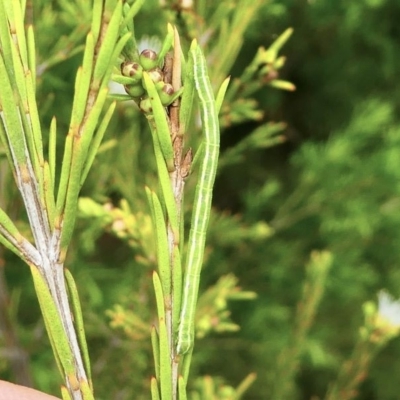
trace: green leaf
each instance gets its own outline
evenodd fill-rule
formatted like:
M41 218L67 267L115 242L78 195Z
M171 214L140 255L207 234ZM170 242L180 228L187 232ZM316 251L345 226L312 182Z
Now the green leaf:
M91 141L94 129L97 123L104 103L107 95L107 90L105 89L100 92L90 113L85 122L83 129L79 135L70 132L67 138L71 135L74 139L73 143L71 164L70 167L65 166L69 173L66 190L64 207L58 209L63 215L63 219L64 223L62 231L61 242L61 246L64 250L69 244L75 222L78 196L81 186L81 177L83 172L83 168ZM57 207L59 205L57 197Z
M239 400L242 396L254 382L257 378L257 375L254 373L250 373L239 385L236 389L236 392L234 398L231 400Z
M5 246L16 254L24 260L26 260L18 245L23 239L17 228L12 221L4 211L0 207L0 240L3 244Z
M225 96L230 80L230 77L229 77L225 79L221 85L216 97L215 104L217 112L218 113L219 113Z
M36 292L44 319L45 319L48 334L54 347L54 351L59 358L62 368L63 375L68 377L71 376L76 376L76 372L73 354L63 327L62 321L46 282L37 267L30 265L32 275Z
M160 279L156 271L153 271L153 282L155 293L157 308L157 313L159 318L163 318L165 321L165 319L164 296Z
M194 80L194 68L193 57L189 57L185 67L185 75L183 84L185 88L181 99L180 106L180 111L179 115L180 123L180 135L184 135L189 127L190 119L191 117L194 98L195 83ZM194 48L195 44L196 43L192 42L191 48Z
M163 199L165 203L170 224L177 242L179 242L179 231L178 218L174 195L170 184L169 175L165 161L161 151L159 142L155 131L155 127L150 123L150 125L153 141L154 151L157 165L158 175L160 183L162 190Z
M27 104L29 112L25 117L29 119L28 123L29 129L25 130L27 137L28 135L27 141L29 144L29 135L32 135L32 142L30 150L31 158L34 163L37 169L35 170L38 177L40 174L40 165L42 165L44 159L43 150L43 146L42 135L35 93L34 78L31 71L25 72L25 82L27 94Z
M186 389L187 384L183 376L179 376L178 381L178 388L179 400L187 400Z
M18 38L18 46L21 59L24 66L26 69L28 66L28 60L27 47L25 35L24 22L24 18L22 12L21 5L19 1L14 0L13 2L12 0L14 19L13 17L13 22L17 38Z
M179 315L181 307L182 288L182 284L183 280L182 276L181 253L180 255L179 245L174 247L172 276L173 282L173 331L174 333L178 331L179 321Z
M84 114L87 108L86 104L87 104L91 81L93 65L94 51L94 43L93 36L90 32L87 36L82 66L78 71L75 82L75 90L72 111L70 126L73 127L80 125L84 116Z
M64 149L64 153L62 162L62 166L59 186L58 189L56 205L58 215L62 217L64 206L65 208L65 202L70 174L73 144L73 135L68 134L66 138Z
M53 117L51 123L49 133L49 146L48 150L49 154L48 158L50 173L51 180L52 192L55 193L55 187L56 165L56 144L57 126L56 119L57 118Z
M161 396L162 400L168 400L172 399L172 375L171 358L170 349L167 331L165 320L165 318L159 318L159 329L160 351L160 378Z
M6 5L10 5L9 1L4 2L3 0L0 3L0 39L2 54L5 60L12 60L11 47L13 45L9 30L9 25L7 16ZM13 67L12 63L6 63L6 67L8 74L8 76L12 76L13 72Z
M63 385L62 384L61 389L62 400L73 400L70 395L67 388Z
M123 25L128 25L132 19L136 16L143 4L144 4L145 0L136 0L130 7L130 9L128 13L125 16L123 23Z
M73 309L74 319L80 349L82 353L86 373L90 382L91 382L91 368L89 355L85 333L82 311L78 292L75 281L72 275L68 269L64 270L66 281L68 286L72 309Z
M163 44L160 51L158 55L159 62L161 63L161 62L164 58L167 52L171 49L173 42L174 35L174 31L172 25L170 24L168 24L168 31L166 36L163 42Z
M113 93L108 95L108 99L114 100L117 101L132 101L132 97L130 95L126 94L116 94Z
M102 86L101 84L101 89L105 88L103 87L108 87L110 77L114 68L114 66L124 47L128 41L131 37L131 33L128 32L123 36L120 39L116 44L113 52L109 60L109 63L108 68L105 73L103 79Z
M111 76L111 80L114 82L124 85L134 85L138 84L138 79L125 76L118 74L114 74Z
M43 167L43 175L44 173L43 183L41 186L44 192L43 194L44 196L45 211L47 214L49 223L52 231L54 227L55 213L55 203L53 185L49 164L46 162L44 162Z
M83 400L94 400L93 391L92 387L91 386L91 381L90 384L86 381L80 381L79 384L79 389L81 393L82 397Z
M28 63L29 69L31 72L33 87L34 92L36 92L36 73L37 75L36 66L36 47L34 34L33 27L29 25L28 29L27 33L28 33L27 37L28 41L27 43L28 49Z
M158 386L157 379L153 377L151 379L151 399L154 400L161 400L159 391Z
M26 112L27 104L27 98L25 78L25 72L24 67L21 60L21 56L18 50L14 44L11 48L11 58L6 60L8 63L12 63L13 71L12 75L9 75L10 82L12 81L12 85L13 89L17 88L19 96L18 100L20 100L22 104L24 112Z
M22 133L23 131L19 110L16 103L12 87L8 77L7 70L5 66L5 61L0 52L0 107L2 108L3 116L3 122L9 145L15 158L14 163L15 161L19 164L25 164L26 160L26 147L25 140Z
M181 374L185 382L189 381L188 380L190 369L191 362L193 351L193 347L191 347L191 348L183 357L183 361L181 367Z
M93 39L96 44L97 42L99 37L102 20L103 10L103 0L94 0L93 3L92 20L91 31L93 35Z
M167 118L165 107L163 106L156 88L153 81L152 81L147 72L143 71L143 78L145 86L148 93L152 109L152 113L154 117L155 128L162 153L163 156L167 165L168 171L174 171L175 168L174 163L174 153L172 145L171 135Z
M93 75L93 81L95 84L100 86L100 82L101 82L110 64L110 59L116 44L119 32L119 26L121 21L122 15L122 2L118 1L112 15L111 19L108 24L107 30L98 55Z
M13 166L13 160L11 152L8 141L6 129L2 118L0 118L0 142L3 146L5 150L3 150L6 155L9 164L12 169Z
M153 355L155 366L155 371L157 380L161 379L160 378L160 352L158 335L155 327L153 326L151 330L151 341L152 345Z
M163 289L164 295L169 295L171 292L171 274L169 250L166 226L166 222L162 208L159 200L157 196L154 192L148 193L149 199L152 203L153 215L154 216L153 221L155 227L157 239L157 248L158 270Z
M85 181L96 155L102 141L107 128L112 116L115 109L116 104L114 101L109 107L100 124L97 130L97 132L92 141L88 151L87 157L84 168L81 178L81 186L84 182Z
M160 376L161 396L162 400L168 400L172 399L172 382L171 357L169 345L169 341L167 332L166 323L164 301L164 296L160 279L157 272L153 271L153 281L155 292L157 307L159 322L159 335L160 369Z

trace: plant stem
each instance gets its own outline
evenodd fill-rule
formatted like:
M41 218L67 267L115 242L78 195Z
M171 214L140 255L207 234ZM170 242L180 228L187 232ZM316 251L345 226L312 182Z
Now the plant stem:
M188 172L186 168L185 162L182 158L184 142L179 127L179 100L177 99L171 104L170 108L171 138L173 142L174 158L175 170L169 174L176 207L178 219L178 225L181 226L182 222L182 217L181 213L183 196L184 182ZM180 254L175 250L179 250L180 244L184 239L183 237L176 237L170 224L168 224L168 237L171 271L171 307L169 311L167 308L167 315L170 323L167 327L170 333L170 343L172 371L173 400L177 399L179 361L175 352L174 333L174 329L178 321L174 321L174 316L179 314L174 310L181 307L179 304L174 304L174 291L181 289L175 287L174 282L175 271L174 270L177 266L176 254ZM176 93L181 87L181 49L179 36L175 28L174 33L174 53L172 69L172 85Z

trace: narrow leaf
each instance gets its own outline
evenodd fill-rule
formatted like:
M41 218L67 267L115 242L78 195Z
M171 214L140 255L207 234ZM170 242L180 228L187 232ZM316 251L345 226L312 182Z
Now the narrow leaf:
M2 119L0 115L0 143L3 145L4 149L2 149L6 155L10 167L14 169L13 160L13 159L7 136L6 128L5 128L3 119ZM1 101L0 104L1 106Z
M81 184L82 186L89 172L102 141L107 128L112 116L115 109L116 104L114 101L109 107L100 124L97 130L97 132L92 141L90 145L88 153L83 172L82 173L80 185Z
M154 225L156 230L157 242L157 248L158 270L163 289L163 294L168 295L171 291L171 277L170 260L165 218L162 209L161 204L156 194L153 191L151 194L153 204L154 214Z
M188 129L190 121L194 99L195 82L194 81L194 70L193 57L189 57L189 58L185 66L185 75L183 84L185 88L181 99L180 108L180 112L179 116L180 120L180 135L184 135ZM194 48L194 43L192 43L191 48Z
M105 75L104 73L102 84L100 88L101 90L105 87L108 87L109 81L116 62L122 51L124 47L130 38L132 33L128 32L120 38L120 39L116 44L113 52L109 60L108 67L106 70Z
M215 104L217 112L218 113L219 113L225 96L230 80L230 77L229 77L225 79L221 85L216 97Z
M2 51L3 56L5 60L12 60L11 50L11 46L13 46L9 29L9 25L7 16L7 12L5 7L9 2L0 1L0 40ZM11 77L13 72L13 67L12 63L6 63L7 72Z
M38 297L42 313L44 317L48 322L47 327L49 336L51 336L55 347L55 351L58 355L65 375L76 375L75 365L73 361L73 355L67 339L59 313L52 297L46 282L37 268L37 267L31 265L30 267L34 283L36 293Z
M35 94L34 79L32 75L31 71L27 71L25 75L25 82L27 94L27 117L30 129L26 130L27 134L31 133L33 141L31 152L31 159L37 166L42 165L44 159L43 152L43 148L42 135L38 111L36 99ZM39 169L36 170L37 175L41 175ZM29 137L27 141L29 144Z
M166 36L164 40L160 51L158 55L158 56L160 63L164 58L167 52L171 49L173 42L174 35L174 31L172 25L170 24L168 24L168 31Z
M65 203L63 208L58 209L59 215L63 214L63 220L64 222L61 239L61 246L64 250L69 243L71 238L75 221L78 196L81 186L81 178L83 170L83 166L85 162L93 133L107 95L107 90L100 91L100 93L85 123L83 131L78 137L72 134L71 136L75 136L75 139L73 143L71 164L70 169L70 175L67 182ZM57 206L59 204L57 198Z
M163 106L153 81L152 81L147 72L143 72L143 77L146 89L148 93L152 109L156 131L157 136L163 156L167 165L168 171L173 171L175 167L174 166L174 155L171 138L171 135L164 106Z
M0 52L0 105L3 113L2 118L9 145L12 150L13 157L17 163L25 163L26 157L26 146L25 141L22 135L23 128L19 111L14 99L14 94L7 73L4 60Z
M21 5L19 0L12 0L13 7L13 11L14 17L13 22L15 27L16 35L18 39L18 45L20 56L23 64L27 69L28 65L28 58L26 40L25 36L24 23L24 18L22 12Z
M27 41L28 49L28 62L29 70L31 71L31 75L34 92L36 92L36 73L37 75L36 66L36 47L34 34L33 27L30 25L28 28L28 37L27 35L28 43Z
M158 386L157 379L153 377L151 379L151 399L154 400L161 400L159 391Z
M93 1L92 14L92 21L91 30L93 37L94 42L97 43L99 37L102 19L103 11L103 0L95 0Z
M130 7L130 9L128 13L126 15L124 19L123 24L124 25L128 24L130 20L132 20L137 14L144 3L145 0L136 0Z
M179 242L179 232L178 217L175 203L175 199L172 190L169 178L169 175L165 161L161 151L159 142L155 131L155 127L151 124L150 125L152 135L154 151L157 165L158 175L160 183L162 190L163 199L166 207L169 220L177 242Z
M82 311L78 292L75 281L72 275L68 269L65 269L65 276L69 291L70 298L74 316L74 321L76 328L80 350L81 350L85 367L85 370L88 377L89 381L91 381L91 368L89 355L85 333Z
M193 351L193 346L189 351L189 352L185 354L183 360L182 364L181 373L185 382L189 381L188 380L190 369L191 362Z
M122 2L118 1L115 9L109 22L105 36L103 41L96 61L96 65L94 70L93 79L94 82L101 82L104 75L108 68L113 51L118 37L119 31L119 26L121 21L122 13Z
M172 378L171 357L168 337L166 325L164 318L159 318L159 329L160 351L160 378L161 396L162 400L168 400L172 399Z
M82 399L85 400L94 400L93 392L93 388L92 387L91 382L89 382L81 380L79 383L79 388L82 395Z
M0 241L3 245L16 254L25 261L29 261L26 257L22 252L19 246L20 240L22 240L22 237L17 228L12 221L4 211L0 207Z
M172 269L173 278L172 276L173 282L173 331L175 334L178 330L179 322L179 315L181 307L182 287L182 275L181 256L179 246L175 246L174 250L173 259L173 271Z
M153 274L153 282L155 293L157 308L157 312L159 319L161 318L165 319L164 296L160 279L156 271L154 271Z
M55 117L53 117L51 122L49 134L49 146L48 150L49 154L48 158L50 173L51 178L52 192L55 193L55 187L56 165L56 142L57 126Z
M75 126L79 125L82 121L85 112L87 108L87 103L89 92L92 74L93 63L94 55L94 43L93 36L90 32L87 36L84 55L83 59L82 66L79 73L76 78L76 82L79 86L75 86L75 90L73 104L70 126Z
M239 400L242 396L254 382L257 378L257 374L253 373L250 373L239 385L236 389L236 392L234 397L233 400Z
M57 197L56 206L58 215L62 215L65 204L65 201L67 193L68 183L70 176L71 165L73 142L73 134L72 132L67 135L65 142L61 173L60 180Z
M160 352L158 335L155 327L153 326L151 330L151 339L153 354L155 369L156 377L158 381L160 378Z
M44 162L43 169L44 178L43 179L43 183L42 187L44 192L44 196L45 212L47 213L47 217L52 231L54 227L55 213L56 208L54 196L53 183L50 170L49 164L46 162Z
M61 389L62 400L73 400L70 395L67 388L63 385L62 384Z
M178 381L178 388L179 400L187 400L186 389L187 384L183 376L179 376Z

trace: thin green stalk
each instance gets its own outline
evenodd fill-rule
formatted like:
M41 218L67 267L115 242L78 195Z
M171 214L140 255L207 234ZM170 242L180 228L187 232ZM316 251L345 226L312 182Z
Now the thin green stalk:
M302 296L297 308L296 317L293 330L288 341L287 347L282 351L278 358L276 369L271 385L272 385L270 399L273 400L282 400L291 398L293 395L293 387L295 375L297 371L300 355L304 348L308 333L313 322L316 311L322 297L328 272L332 263L332 257L330 253L326 252L313 252L311 255L311 261L307 267Z

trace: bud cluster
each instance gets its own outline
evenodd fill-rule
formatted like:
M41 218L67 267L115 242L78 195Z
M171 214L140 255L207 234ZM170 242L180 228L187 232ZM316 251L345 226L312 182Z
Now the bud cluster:
M171 84L165 81L165 75L163 70L158 66L163 64L163 61L159 60L157 53L149 49L147 49L142 51L139 57L139 62L126 61L121 64L121 74L125 77L130 78L130 83L123 85L127 94L128 94L138 102L141 110L146 113L151 113L151 106L149 98L147 96L143 79L143 73L145 70L154 83L160 98L161 102L165 107L171 104L175 100L177 96Z

